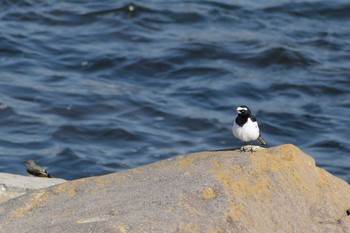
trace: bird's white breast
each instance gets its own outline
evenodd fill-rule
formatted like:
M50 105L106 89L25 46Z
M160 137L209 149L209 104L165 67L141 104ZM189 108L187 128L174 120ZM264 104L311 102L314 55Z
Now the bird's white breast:
M234 122L233 129L232 128L233 134L234 136L239 139L246 142L256 140L260 136L258 124L257 122L253 122L249 117L247 120L247 121L242 127L236 124L236 122Z

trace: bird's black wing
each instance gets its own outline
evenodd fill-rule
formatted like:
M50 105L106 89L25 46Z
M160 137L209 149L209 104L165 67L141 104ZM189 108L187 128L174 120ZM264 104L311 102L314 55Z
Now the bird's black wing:
M250 117L252 121L252 122L256 122L258 120L252 115L250 115Z
M47 172L46 170L42 169L27 169L27 172L32 175L34 176L41 177L50 177L50 176Z

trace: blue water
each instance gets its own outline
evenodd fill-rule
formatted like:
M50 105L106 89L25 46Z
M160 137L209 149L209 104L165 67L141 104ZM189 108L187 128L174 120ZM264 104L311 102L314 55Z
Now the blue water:
M346 1L230 1L160 1L150 0L131 3L127 1L107 1L0 0L0 172L25 174L24 160L34 159L56 177L73 179L104 174L140 166L184 153L239 147L242 143L232 137L231 128L235 115L234 108L243 104L248 105L259 122L262 133L270 146L292 143L314 157L318 165L335 175L350 182L350 51L350 3Z

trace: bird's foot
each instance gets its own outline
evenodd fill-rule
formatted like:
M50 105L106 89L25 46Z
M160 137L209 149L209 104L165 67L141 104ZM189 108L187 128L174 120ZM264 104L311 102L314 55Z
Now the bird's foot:
M251 153L259 151L265 149L265 148L259 146L251 145L245 145L241 147L240 150L242 152L251 152Z

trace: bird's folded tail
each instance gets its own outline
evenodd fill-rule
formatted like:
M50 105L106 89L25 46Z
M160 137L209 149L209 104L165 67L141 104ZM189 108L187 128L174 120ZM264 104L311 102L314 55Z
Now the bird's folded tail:
M265 140L263 139L261 135L260 135L257 140L263 145L266 146L267 144Z

